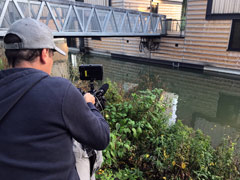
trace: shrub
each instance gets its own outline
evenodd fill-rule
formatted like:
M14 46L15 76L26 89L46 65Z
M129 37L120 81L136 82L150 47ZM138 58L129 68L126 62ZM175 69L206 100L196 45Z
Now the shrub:
M196 131L182 124L181 121L177 121L174 125L170 126L167 125L168 118L165 113L167 105L162 100L162 90L160 89L141 91L137 93L132 93L132 99L120 99L116 85L110 83L110 94L108 98L109 102L105 110L105 118L109 123L111 130L111 142L107 149L103 151L104 159L104 163L102 168L97 175L97 179L120 179L118 180L127 179L188 179L211 180L222 179L236 179L240 177L240 170L239 159L234 150L234 143L230 140L225 140L223 144L216 149L211 146L211 141L209 137L205 135L199 130Z
M5 68L3 60L0 58L0 70L3 70Z

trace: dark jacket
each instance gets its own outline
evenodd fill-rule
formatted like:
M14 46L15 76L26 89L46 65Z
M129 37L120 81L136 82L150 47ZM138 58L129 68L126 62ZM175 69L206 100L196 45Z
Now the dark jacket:
M19 68L0 71L0 180L79 180L75 166L75 160L72 148L72 137L79 142L98 150L102 150L106 148L109 142L109 127L107 123L92 103L86 104L85 100L78 90L67 80L62 78L50 77L45 73L35 69ZM15 103L16 99L20 100ZM3 116L7 111L7 115Z

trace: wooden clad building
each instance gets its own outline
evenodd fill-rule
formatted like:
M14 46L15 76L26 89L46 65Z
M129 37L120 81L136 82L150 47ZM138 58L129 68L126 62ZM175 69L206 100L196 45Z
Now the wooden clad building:
M109 6L109 0L84 0L84 3L95 4L96 5Z
M166 14L168 21L168 36L156 38L150 42L156 44L158 48L150 49L142 46L147 39L135 38L103 38L100 40L87 39L86 44L92 53L115 54L124 55L134 57L141 57L153 59L159 62L167 61L171 63L175 66L181 66L182 63L186 63L203 66L205 70L209 70L236 74L240 74L240 34L237 29L240 29L240 0L187 0L186 17L182 17L182 0L112 0L110 4L114 7L130 9L141 11L150 12L155 5L158 4L157 12L160 14ZM176 20L186 19L186 22ZM183 28L184 26L186 30L182 32Z

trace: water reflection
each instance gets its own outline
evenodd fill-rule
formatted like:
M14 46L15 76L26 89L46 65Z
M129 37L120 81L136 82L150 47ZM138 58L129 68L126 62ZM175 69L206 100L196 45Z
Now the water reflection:
M231 137L235 139L239 137L240 127L240 96L235 96L228 94L223 93L219 93L219 100L218 98L216 117L208 117L202 114L196 113L194 114L193 119L193 126L195 129L198 128L202 130L206 134L212 137L213 141L213 145L216 146L221 143L221 138L219 137L224 137L226 138ZM239 146L240 145L240 141L238 141Z
M218 145L224 135L228 136L237 137L240 133L240 77L230 78L207 74L176 70L157 66L153 66L128 62L109 58L111 57L91 56L86 56L83 58L76 56L78 64L86 63L89 64L102 64L104 68L104 79L108 78L114 81L121 83L126 90L141 90L149 88L162 88L166 91L176 94L178 98L177 100L176 113L177 119L184 121L182 122L196 129L201 129L206 134L210 135L212 138L214 146Z

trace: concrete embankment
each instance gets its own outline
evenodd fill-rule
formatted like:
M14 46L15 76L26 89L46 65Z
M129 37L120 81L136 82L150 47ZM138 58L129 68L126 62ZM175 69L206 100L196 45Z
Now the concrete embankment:
M63 56L57 53L55 53L54 58L54 62L52 72L52 76L57 76L67 78L69 78L68 65L68 48L65 39L55 39L55 44L60 48L64 50L66 54L66 56ZM6 67L7 64L5 55L4 51L5 51L4 47L3 40L0 40L0 61L4 63Z

